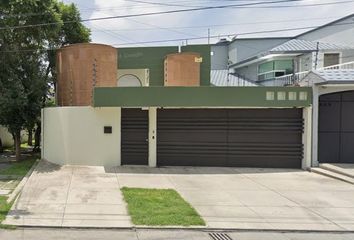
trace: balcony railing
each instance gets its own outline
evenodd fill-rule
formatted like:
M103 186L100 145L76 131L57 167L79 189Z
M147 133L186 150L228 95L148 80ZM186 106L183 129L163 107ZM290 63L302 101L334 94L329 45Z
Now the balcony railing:
M268 85L277 86L284 86L295 85L299 83L310 71L302 71L304 72L299 72L292 74L290 74L274 78L274 81L272 81L272 84L268 84ZM329 70L348 69L354 69L354 61L350 62L348 62L325 67L321 68L318 68L318 70Z

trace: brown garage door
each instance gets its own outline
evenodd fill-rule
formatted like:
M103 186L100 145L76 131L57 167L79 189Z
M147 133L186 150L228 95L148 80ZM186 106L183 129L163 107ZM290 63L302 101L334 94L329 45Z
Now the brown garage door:
M148 165L148 141L147 143L148 135L148 112L140 109L122 109L121 128L121 157L123 165Z
M353 146L354 140L354 91L343 92L323 95L320 97L319 114L319 126L318 139L319 143L318 158L320 163L354 163L354 150Z
M223 166L300 168L303 150L302 143L302 132L303 128L302 109L161 109L158 111L157 134L157 157L158 165L183 166Z

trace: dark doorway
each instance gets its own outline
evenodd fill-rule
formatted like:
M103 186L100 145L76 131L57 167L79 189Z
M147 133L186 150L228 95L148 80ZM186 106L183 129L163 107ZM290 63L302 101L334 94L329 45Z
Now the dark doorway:
M319 101L319 119L318 142L318 159L320 163L354 163L354 91L343 92L321 95Z
M148 165L148 111L139 109L122 109L121 126L121 153L122 165Z

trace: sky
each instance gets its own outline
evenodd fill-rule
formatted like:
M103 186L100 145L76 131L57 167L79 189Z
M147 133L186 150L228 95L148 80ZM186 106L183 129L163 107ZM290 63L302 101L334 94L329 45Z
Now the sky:
M195 44L208 44L208 30L209 28L210 43L215 43L221 38L231 39L235 36L239 38L252 37L268 37L293 36L309 30L313 27L322 25L337 19L354 13L354 0L300 0L292 2L270 3L278 0L65 0L62 2L76 4L80 10L82 19L86 19L137 14L215 6L250 4L250 3L269 2L264 4L233 7L176 13L148 16L144 16L84 22L84 24L91 29L91 36L92 42L112 45L116 47L141 46L155 46ZM306 28L307 29L283 31L277 32L278 29ZM265 33L255 33L253 32L272 31L276 32Z

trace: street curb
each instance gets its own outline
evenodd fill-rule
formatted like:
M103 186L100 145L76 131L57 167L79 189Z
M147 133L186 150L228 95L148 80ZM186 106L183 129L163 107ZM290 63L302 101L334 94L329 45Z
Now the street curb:
M38 164L39 161L37 159L36 161L31 168L26 174L21 181L12 192L7 199L7 203L10 203L14 201L18 195L20 193L27 182L29 178Z
M235 232L233 231L242 232L267 232L272 233L270 232L279 233L277 232L286 233L336 233L340 234L347 233L354 233L354 231L348 230L305 230L283 229L255 229L233 228L188 228L178 227L174 228L148 227L68 227L46 226L26 226L16 225L16 229L55 229L88 230L118 230L116 231L130 230L134 231L139 230L148 230L171 231L190 231L213 232Z

